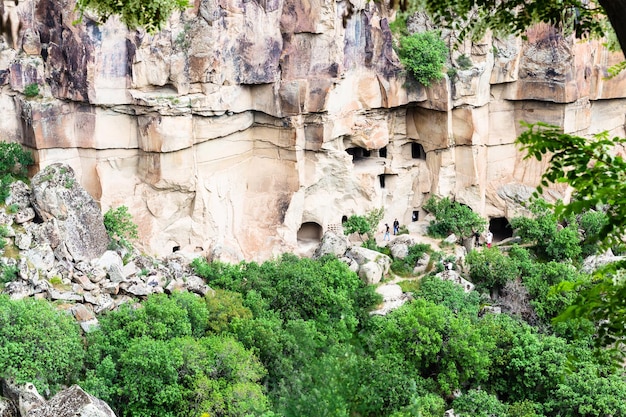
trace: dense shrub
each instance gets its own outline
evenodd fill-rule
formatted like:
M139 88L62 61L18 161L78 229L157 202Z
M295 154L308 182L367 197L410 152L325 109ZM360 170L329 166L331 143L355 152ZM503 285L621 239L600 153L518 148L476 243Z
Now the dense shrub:
M455 399L452 404L456 415L460 417L488 417L503 416L507 415L507 407L499 401L497 397L482 390L472 389Z
M48 395L54 394L61 386L73 383L82 367L84 354L84 350L78 325L69 314L57 310L48 302L31 299L11 300L6 295L0 295L0 377L13 379L18 383L32 382L41 394Z
M0 202L4 202L9 194L9 185L16 180L25 180L28 172L28 167L34 163L33 155L30 152L25 150L17 143L0 142Z
M471 281L481 290L501 289L507 282L516 279L519 275L519 269L516 261L503 253L497 248L485 248L479 251L475 250L471 251L466 258L466 262L469 267L470 273L469 273Z
M465 314L475 317L477 316L480 308L480 295L475 291L468 293L464 291L463 287L450 281L445 281L437 277L429 275L424 277L420 280L419 287L414 296L427 300L436 304L445 306L449 309L459 314Z
M404 259L394 259L391 265L391 269L395 274L403 276L409 276L413 274L413 271L418 261L423 255L431 251L430 245L426 244L416 244L409 247L408 254Z
M254 355L238 341L227 335L211 335L208 321L211 316L203 299L191 293L176 293L169 297L164 294L151 296L138 307L126 305L101 317L99 329L88 335L88 356L86 373L81 385L90 392L106 401L122 416L136 417L143 416L185 416L202 414L228 416L259 415L268 410L269 403L262 386L258 383L267 372Z
M133 221L132 216L128 211L128 207L124 206L121 206L115 209L111 208L103 215L104 224L105 228L114 248L119 247L124 248L130 252L132 249L131 240L138 238L138 226Z
M451 234L455 234L459 238L472 236L474 232L484 230L488 223L476 213L471 210L468 206L452 201L448 197L441 199L434 197L430 197L423 208L427 211L435 216L435 220L431 222L428 228L428 233L433 236L438 237L446 237Z
M401 37L399 41L398 52L399 57L402 64L413 77L422 84L426 86L430 85L431 81L443 78L442 68L446 61L449 53L448 48L438 32L432 31L416 33L409 36Z

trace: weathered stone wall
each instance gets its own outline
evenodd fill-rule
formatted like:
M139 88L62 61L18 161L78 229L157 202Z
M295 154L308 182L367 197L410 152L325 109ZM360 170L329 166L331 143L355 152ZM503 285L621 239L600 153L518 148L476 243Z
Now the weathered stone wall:
M18 141L35 150L39 169L56 162L70 163L83 185L104 208L128 205L138 224L146 252L164 256L176 248L195 250L228 260L268 258L282 252L305 249L297 234L303 223L317 223L324 230L341 222L342 217L385 206L386 218L410 224L413 214L431 194L450 195L488 217L513 216L517 199L537 184L544 164L522 160L513 143L520 131L519 120L550 122L582 136L608 129L614 134L624 134L625 75L606 81L606 68L620 59L596 42L580 43L541 25L528 33L528 40L487 38L478 43L465 42L452 56L450 66L464 53L473 65L428 88L406 80L392 47L389 9L371 1L221 0L196 0L194 7L177 16L156 36L127 31L114 17L101 26L87 18L76 26L71 0L29 0L20 2L17 10L22 22L17 51L5 43L0 44L0 139ZM41 95L30 99L22 92L29 84L38 83Z

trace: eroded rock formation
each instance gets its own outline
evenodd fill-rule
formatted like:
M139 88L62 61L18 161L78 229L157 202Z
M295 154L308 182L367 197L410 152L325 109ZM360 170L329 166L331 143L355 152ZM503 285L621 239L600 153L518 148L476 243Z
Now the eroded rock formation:
M79 180L104 209L126 204L140 227L143 246L148 253L164 256L179 248L229 260L265 259L281 252L310 248L299 244L335 228L344 217L384 206L387 218L398 218L403 225L419 218L423 201L431 194L450 195L488 217L511 217L518 198L536 185L544 164L524 161L512 142L520 132L519 120L550 122L582 136L609 129L613 134L624 134L624 74L607 81L606 68L620 58L607 52L599 42L582 43L542 25L528 32L528 40L487 38L477 43L467 42L452 54L450 65L457 74L427 89L406 80L393 49L389 25L394 13L382 2L351 0L302 2L293 0L196 0L192 8L171 18L168 26L156 36L126 30L115 18L100 26L87 17L76 26L72 0L27 0L16 7L22 25L16 45L3 44L0 51L0 139L18 141L35 150L39 170L58 161L71 164ZM23 91L32 83L39 85L40 96L27 98ZM463 53L472 65L456 64Z

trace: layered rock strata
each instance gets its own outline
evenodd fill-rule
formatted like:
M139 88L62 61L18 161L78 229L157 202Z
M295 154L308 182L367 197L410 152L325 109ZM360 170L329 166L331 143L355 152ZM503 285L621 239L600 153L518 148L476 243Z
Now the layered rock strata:
M519 121L544 121L562 126L565 131L586 135L605 130L624 135L624 75L605 80L607 66L620 60L596 42L579 42L542 25L530 31L527 40L487 38L479 42L466 42L451 54L449 77L427 89L407 79L394 52L389 24L395 16L385 2L353 1L302 2L293 0L197 0L187 12L172 17L166 29L154 36L125 29L114 17L100 26L86 16L81 24L71 24L76 18L71 0L29 0L16 6L22 28L16 45L3 44L0 54L0 139L18 141L35 150L39 169L60 161L72 166L82 184L104 209L126 204L136 219L146 252L162 256L182 248L225 260L266 259L284 251L307 252L325 231L336 229L344 217L384 206L387 218L398 218L403 225L424 215L420 207L431 194L450 196L488 217L509 217L537 183L545 163L523 161L513 142L521 130ZM26 98L25 89L37 83L40 95Z

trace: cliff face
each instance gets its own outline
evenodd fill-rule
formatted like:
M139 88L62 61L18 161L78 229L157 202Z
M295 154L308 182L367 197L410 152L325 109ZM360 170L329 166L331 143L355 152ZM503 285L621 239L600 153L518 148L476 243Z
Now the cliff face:
M462 53L471 59L472 65L428 89L406 80L392 46L389 24L392 14L384 4L369 1L223 0L197 0L193 8L172 18L168 27L155 36L127 31L114 17L101 26L88 19L74 26L73 3L68 0L5 2L5 13L18 13L21 23L17 51L5 43L0 46L0 139L18 141L35 150L39 169L56 162L70 163L83 185L104 207L128 206L140 228L146 252L165 256L178 248L204 252L225 260L264 259L282 252L304 250L304 242L341 223L343 217L384 206L386 219L398 218L404 225L421 213L421 205L431 194L450 195L488 217L513 216L514 202L537 184L543 165L522 160L513 143L520 131L519 121L544 121L562 126L568 132L586 135L605 130L624 136L625 75L605 81L606 67L620 60L595 42L583 43L559 35L546 26L528 32L528 40L487 38L479 43L467 42L452 54L452 66ZM27 99L23 90L32 83L39 84L40 96Z

